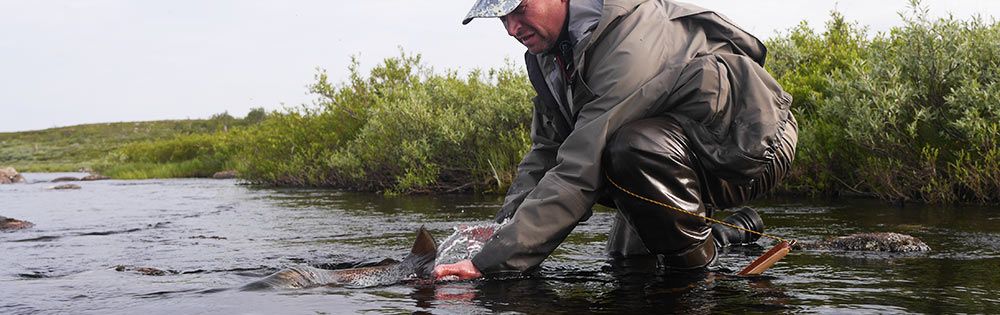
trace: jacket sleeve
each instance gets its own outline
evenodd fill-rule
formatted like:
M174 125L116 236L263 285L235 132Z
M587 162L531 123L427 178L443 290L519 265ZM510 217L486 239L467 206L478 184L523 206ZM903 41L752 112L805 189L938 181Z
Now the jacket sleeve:
M536 96L533 100L535 107L531 127L531 134L532 146L517 168L517 174L509 189L502 205L495 218L496 223L500 223L507 219L512 217L525 198L536 186L545 173L555 165L556 152L560 144L556 139L556 135L550 126L546 126L547 119L539 109L542 105Z

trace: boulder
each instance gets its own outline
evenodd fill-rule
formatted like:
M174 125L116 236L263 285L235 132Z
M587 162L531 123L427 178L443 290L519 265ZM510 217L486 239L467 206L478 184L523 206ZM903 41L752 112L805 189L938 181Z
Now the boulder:
M61 177L51 180L51 182L65 182L76 181L80 181L80 178L72 177Z
M217 179L233 179L237 177L237 172L234 170L228 170L224 171L216 172L212 177L212 178Z
M49 189L58 190L70 190L81 189L81 186L74 184L63 184L61 185L60 185L49 187Z
M80 179L82 181L89 181L106 180L111 179L110 177L102 175L96 173L92 173L92 174L86 176Z
M932 250L929 246L918 238L910 235L891 232L877 232L873 233L859 233L831 238L826 239L816 243L802 242L797 243L792 247L797 249L816 250L853 251L888 252L897 253L920 252L926 252Z
M35 225L30 222L0 216L0 231L12 231L30 228Z
M24 177L17 172L13 167L0 167L0 184L22 183L25 182Z

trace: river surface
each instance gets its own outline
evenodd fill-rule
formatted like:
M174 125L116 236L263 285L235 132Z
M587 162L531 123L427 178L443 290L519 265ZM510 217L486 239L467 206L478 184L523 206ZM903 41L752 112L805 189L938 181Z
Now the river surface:
M79 190L48 190L54 183L43 182L65 174L28 174L28 184L0 185L0 215L34 222L35 228L0 234L0 314L277 314L412 313L458 314L507 312L514 313L777 313L995 313L1000 311L1000 212L996 207L893 207L874 201L763 200L752 204L764 218L770 233L805 241L859 232L890 231L910 234L923 239L932 249L930 253L901 255L808 251L794 251L762 277L749 279L730 276L775 243L762 239L757 246L730 249L719 258L723 271L698 274L624 273L610 267L604 256L604 242L615 213L601 209L579 226L535 275L520 278L430 284L413 282L374 288L315 287L311 289L246 292L233 289L286 267L301 265L336 268L389 258L400 259L407 253L419 226L426 226L439 241L452 232L452 226L490 221L501 200L496 197L448 196L391 197L317 189L272 189L240 185L234 180L192 179L78 182ZM144 267L162 269L164 276L146 275L135 270Z

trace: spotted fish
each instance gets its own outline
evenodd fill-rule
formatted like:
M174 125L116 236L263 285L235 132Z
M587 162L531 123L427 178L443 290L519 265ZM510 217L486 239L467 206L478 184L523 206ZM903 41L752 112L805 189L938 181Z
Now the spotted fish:
M412 279L425 279L430 278L437 255L437 247L434 239L426 229L422 227L418 230L416 240L410 252L402 261L368 267L332 270L303 266L293 267L279 271L260 280L246 285L240 289L244 290L292 289L322 286L366 287L389 285Z

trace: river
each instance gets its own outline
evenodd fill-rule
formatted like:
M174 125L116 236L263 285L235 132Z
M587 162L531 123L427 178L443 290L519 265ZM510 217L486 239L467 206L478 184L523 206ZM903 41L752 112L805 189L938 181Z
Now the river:
M794 251L760 278L739 278L730 276L772 245L773 241L759 240L760 246L732 248L719 257L721 266L729 270L701 274L619 273L604 259L604 242L615 213L600 209L586 222L578 226L536 275L521 278L429 284L413 282L374 288L317 287L312 289L246 292L233 289L283 268L298 265L334 268L405 256L419 226L426 226L438 240L448 236L455 225L480 223L491 219L501 200L497 197L453 196L388 196L321 189L282 189L247 186L232 180L188 179L78 182L80 190L50 190L52 178L77 174L27 173L28 184L0 185L0 215L35 222L33 229L0 233L0 314L66 313L79 314L270 314L412 313L457 314L506 312L521 313L741 313L745 312L894 313L996 313L1000 306L1000 210L995 207L951 207L911 206L896 208L874 200L822 201L803 199L769 199L753 203L768 225L768 232L787 238L810 241L858 232L892 231L919 236L933 249L928 253L894 254ZM164 276L145 275L135 270L144 267L162 269Z

